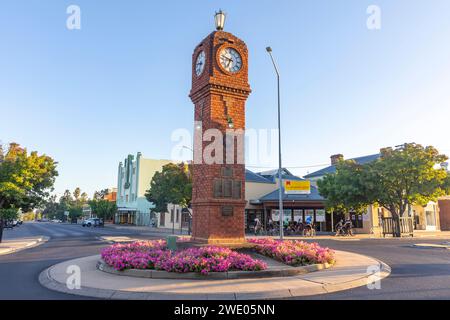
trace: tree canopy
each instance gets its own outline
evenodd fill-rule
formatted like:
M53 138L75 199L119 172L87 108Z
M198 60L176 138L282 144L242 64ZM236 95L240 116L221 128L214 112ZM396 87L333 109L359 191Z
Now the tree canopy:
M39 155L35 151L28 154L27 150L14 143L10 143L8 151L4 152L0 147L0 208L9 208L13 207L27 211L36 207L43 203L44 199L49 196L49 192L52 190L55 179L58 174L56 167L57 163L50 157L45 155Z
M18 210L21 209L26 212L42 205L52 189L55 179L58 174L56 167L57 163L50 157L45 155L40 155L35 151L29 153L17 143L11 143L7 151L4 151L3 146L0 145L0 229L3 231L4 221L16 218Z
M107 200L101 199L94 199L87 202L90 206L93 213L98 217L103 219L104 221L113 219L115 214L117 211L117 206L115 202L111 202Z
M156 206L151 210L154 212L166 212L168 203L180 205L182 207L186 207L190 204L192 195L192 184L190 172L190 166L183 164L185 163L177 164L173 164L171 163L164 166L161 172L156 172L154 175L150 184L150 188L145 195L148 201L152 202Z
M441 154L432 146L424 147L418 144L410 143L396 149L389 148L382 150L380 158L367 164L356 164L353 160L342 161L336 165L336 173L327 175L318 182L319 193L327 199L326 204L329 209L360 211L371 204L376 204L385 208L391 212L393 217L397 218L404 215L409 205L425 205L430 201L436 201L438 197L449 192L450 180L447 170L438 166L447 160L447 156Z

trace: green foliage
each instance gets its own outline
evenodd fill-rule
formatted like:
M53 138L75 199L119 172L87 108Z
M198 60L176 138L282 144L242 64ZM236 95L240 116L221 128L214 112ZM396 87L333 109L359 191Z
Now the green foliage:
M395 216L402 216L410 204L426 205L430 201L436 201L439 196L445 195L446 191L446 184L448 177L446 169L436 167L448 159L446 155L441 155L435 148L430 146L426 147L413 143L403 145L402 149L386 149L382 154L380 160L367 165L367 180L369 196L370 201L386 208Z
M170 203L179 205L183 207L187 207L191 201L192 193L192 185L191 176L189 173L190 167L183 163L181 164L168 164L163 167L162 172L156 172L153 177L150 185L150 189L146 192L146 199L156 205L152 212L167 212L167 205Z
M17 219L18 210L27 211L31 210L43 204L53 186L55 179L58 174L56 170L56 162L51 158L45 155L40 155L36 152L28 153L26 149L22 148L17 143L11 143L6 153L0 144L0 243L2 239L4 220Z
M56 201L56 196L52 196L48 198L45 204L44 215L48 218L54 218L62 220L66 220L65 212L69 210L69 219L76 219L81 217L83 213L82 212L83 205L87 204L89 200L85 192L81 192L80 188L76 188L73 193L69 190L65 190L64 194L60 197L59 201Z
M92 211L97 217L101 218L105 221L110 220L112 220L114 216L117 211L117 207L116 203L101 199L94 199L88 202L90 206Z
M328 174L322 179L318 181L319 192L326 200L326 206L329 211L344 212L348 212L351 210L357 213L362 213L370 203L370 201L367 196L367 190L365 180L365 176L364 167L351 160L339 162L336 166L336 174Z
M93 198L95 200L99 200L104 199L105 196L108 195L109 191L109 189L103 189L100 191L95 191Z
M81 207L73 207L69 208L69 218L72 219L77 219L83 216L82 208Z
M45 198L49 196L49 192L52 188L56 177L58 174L56 170L56 162L51 158L45 155L40 155L36 152L32 152L28 154L27 150L15 143L11 143L7 152L0 148L0 209L13 207L20 208L25 212L42 204Z
M449 191L450 179L446 170L436 166L447 160L447 156L441 155L433 146L425 147L413 143L403 145L403 147L395 150L385 149L378 160L362 165L358 165L351 161L341 161L336 167L336 174L325 176L318 184L320 194L326 198L328 208L347 211L351 209L359 211L370 204L377 204L389 210L394 217L402 216L409 205L424 205L430 201L436 201L438 197Z
M7 208L5 209L0 209L0 220L6 221L10 220L14 220L18 218L18 209L14 208Z

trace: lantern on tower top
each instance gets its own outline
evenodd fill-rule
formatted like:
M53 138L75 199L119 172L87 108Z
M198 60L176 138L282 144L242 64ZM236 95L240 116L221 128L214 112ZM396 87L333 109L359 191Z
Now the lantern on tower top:
M215 22L216 30L220 31L224 29L224 26L226 18L226 13L221 10L219 10L219 11L215 13Z

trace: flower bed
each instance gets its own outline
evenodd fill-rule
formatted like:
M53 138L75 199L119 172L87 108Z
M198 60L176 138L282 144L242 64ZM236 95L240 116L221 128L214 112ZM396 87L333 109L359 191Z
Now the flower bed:
M105 263L117 270L134 269L154 269L180 273L195 272L205 274L210 272L243 271L257 271L266 269L267 265L263 262L252 258L246 254L242 254L227 248L217 247L209 247L191 248L173 252L167 249L165 241L159 240L157 241L146 241L123 244L115 244L102 250L101 256Z
M273 239L250 239L247 241L256 245L255 249L261 254L267 256L291 266L303 266L313 264L321 264L326 263L333 264L335 261L334 251L328 248L321 247L316 243L309 243L302 241L293 240L293 241L288 240L284 241Z

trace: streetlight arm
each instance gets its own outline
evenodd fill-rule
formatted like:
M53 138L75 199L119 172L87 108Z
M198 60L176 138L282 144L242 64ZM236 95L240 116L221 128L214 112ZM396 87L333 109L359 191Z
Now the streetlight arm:
M280 75L278 69L278 68L274 59L272 55L272 48L270 47L266 47L266 50L269 54L274 67L276 73L278 78L280 77Z

